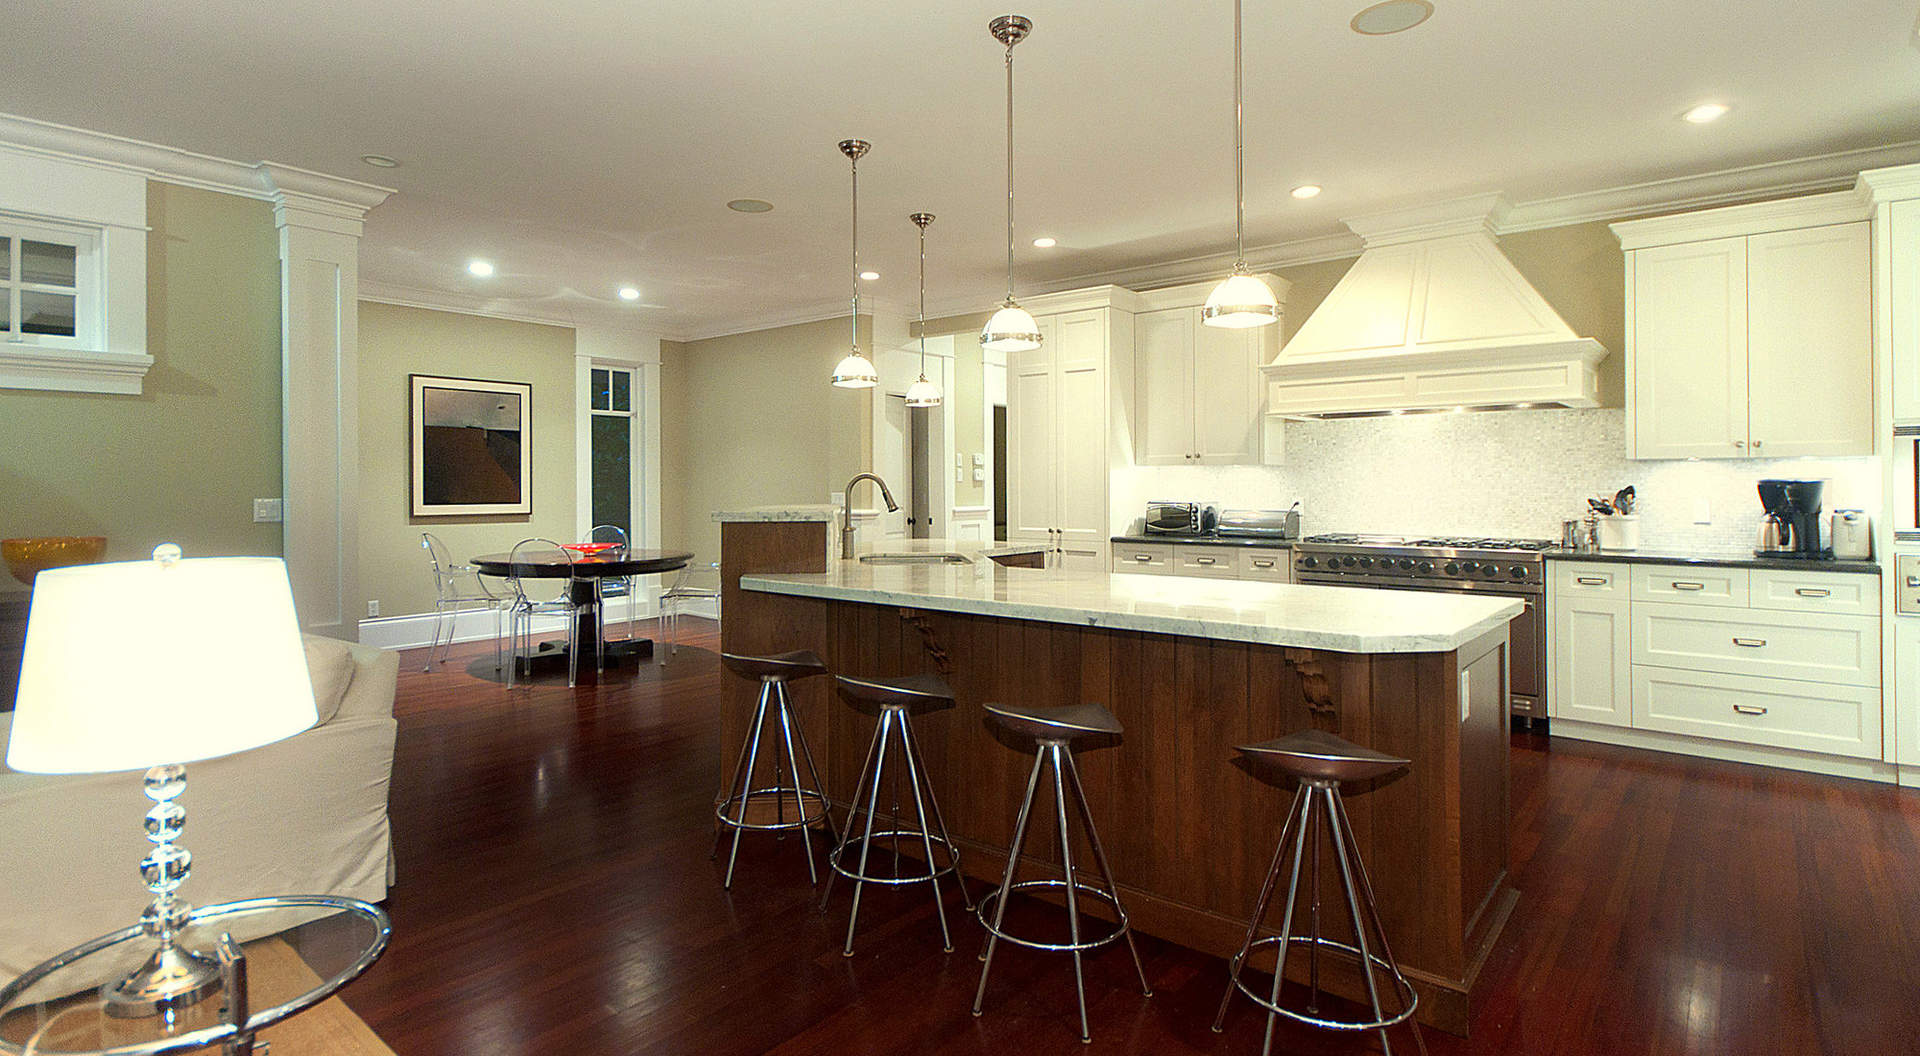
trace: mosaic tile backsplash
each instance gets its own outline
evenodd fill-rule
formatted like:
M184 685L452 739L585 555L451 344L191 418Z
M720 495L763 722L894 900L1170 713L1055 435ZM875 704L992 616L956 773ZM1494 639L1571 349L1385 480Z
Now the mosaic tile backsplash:
M1583 516L1589 496L1610 495L1630 483L1636 490L1642 549L1714 553L1750 551L1762 517L1754 482L1770 477L1827 479L1826 509L1860 507L1878 517L1882 507L1879 465L1874 457L1705 461L1628 461L1624 456L1625 411L1615 408L1444 414L1288 423L1285 428L1286 458L1283 466L1135 467L1114 475L1115 509L1138 512L1153 499L1200 501L1225 507L1284 508L1299 499L1304 533L1474 534L1559 539L1562 520ZM1694 523L1702 500L1710 523Z

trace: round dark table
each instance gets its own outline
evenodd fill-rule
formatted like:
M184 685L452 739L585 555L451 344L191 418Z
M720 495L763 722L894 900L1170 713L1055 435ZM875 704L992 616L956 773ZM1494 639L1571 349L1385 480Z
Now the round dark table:
M518 560L506 552L475 556L469 562L480 574L501 578L571 579L577 622L574 641L585 643L599 642L602 629L598 606L599 599L598 580L675 571L685 567L693 558L692 552L636 549L623 551L611 550L593 554L548 550L521 551ZM634 637L603 645L606 662L614 666L629 658L637 660L653 655L652 639ZM566 663L566 649L554 643L542 643L528 662L538 665L556 661Z

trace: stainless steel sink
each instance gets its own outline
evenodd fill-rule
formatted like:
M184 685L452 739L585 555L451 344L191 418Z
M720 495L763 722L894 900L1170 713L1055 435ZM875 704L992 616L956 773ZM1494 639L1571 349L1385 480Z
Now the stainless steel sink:
M870 564L972 564L972 559L957 553L904 552L874 553L858 555L857 562Z

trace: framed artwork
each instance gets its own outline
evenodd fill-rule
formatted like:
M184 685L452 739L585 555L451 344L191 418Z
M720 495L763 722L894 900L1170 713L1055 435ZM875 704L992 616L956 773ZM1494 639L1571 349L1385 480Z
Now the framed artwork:
M411 375L411 513L415 517L531 514L531 386L527 384L418 375Z

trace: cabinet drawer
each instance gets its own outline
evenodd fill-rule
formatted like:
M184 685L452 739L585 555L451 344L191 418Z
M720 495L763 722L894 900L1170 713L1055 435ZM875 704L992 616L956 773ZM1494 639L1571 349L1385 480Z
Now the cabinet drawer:
M1242 549L1237 552L1237 574L1244 579L1286 583L1292 582L1291 550Z
M1174 574L1186 576L1207 576L1229 578L1237 575L1235 554L1230 548L1209 546L1175 546L1170 547Z
M1770 569L1750 570L1750 603L1753 608L1806 612L1830 612L1857 615L1878 616L1880 612L1880 581L1877 575Z
M1871 617L1714 608L1639 602L1631 607L1632 631L1631 660L1632 664L1869 686L1880 684L1880 621Z
M1556 592L1569 596L1600 596L1617 597L1624 601L1627 596L1627 565L1587 562L1554 561L1551 582Z
M1633 724L1635 728L1847 756L1878 758L1881 753L1881 697L1877 688L1815 684L1704 671L1678 671L1635 664L1632 670Z
M1112 569L1116 572L1169 573L1172 569L1172 547L1164 544L1139 544L1117 543L1113 545Z
M1749 598L1748 570L1741 568L1696 568L1654 565L1634 565L1630 567L1631 600L1635 602L1669 602L1700 605L1747 606Z

